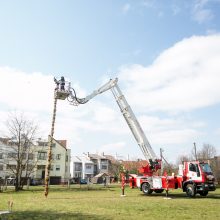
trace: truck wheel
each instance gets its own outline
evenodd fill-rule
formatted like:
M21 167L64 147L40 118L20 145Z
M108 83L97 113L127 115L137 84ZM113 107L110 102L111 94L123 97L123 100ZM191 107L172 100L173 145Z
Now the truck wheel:
M191 197L195 197L196 193L196 189L194 185L192 184L187 184L186 188L186 192L187 196L193 198Z
M154 192L157 193L161 193L165 190L163 189L155 189Z
M148 195L152 193L154 191L150 188L150 184L146 182L142 184L142 189L143 193Z
M208 195L208 191L202 191L198 193L202 196L207 196Z

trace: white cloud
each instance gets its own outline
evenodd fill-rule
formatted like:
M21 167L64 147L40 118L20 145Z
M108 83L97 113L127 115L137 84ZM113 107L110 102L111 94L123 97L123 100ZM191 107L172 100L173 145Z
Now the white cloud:
M108 154L116 155L114 154L118 152L118 151L122 151L126 146L126 143L124 142L117 142L115 143L114 143L103 145L99 148L99 153L105 152L103 153Z
M203 23L203 22L212 20L214 16L213 12L209 9L199 9L201 10L196 10L193 15L193 18L199 23Z
M1 86L0 99L0 104L3 104L7 106L11 109L27 109L35 111L49 110L52 103L47 100L52 100L53 94L53 88L54 86L53 81L53 77L50 75L46 76L41 73L32 73L31 75L18 70L13 69L8 67L0 67L0 74L2 82Z
M213 11L210 9L206 8L208 4L209 2L210 4L210 0L196 0L194 6L192 10L192 16L194 20L201 24L202 23L203 23L207 21L209 21L213 19L214 15Z
M216 135L220 135L220 128L219 128L215 130L214 134Z
M138 119L142 125L143 129L144 130L147 137L152 145L160 145L160 146L172 144L181 144L185 143L190 140L192 140L195 136L198 137L202 135L201 132L197 131L199 128L203 128L204 127L204 123L183 117L179 116L180 117L170 117L162 118L154 116L146 116L144 115L138 118Z
M213 105L220 102L220 65L219 61L220 51L220 35L213 35L209 36L195 36L185 39L166 50L158 57L152 65L148 67L144 67L140 65L133 65L129 67L121 67L119 78L126 86L124 90L127 96L134 106L137 106L138 109L146 109L143 111L157 111L172 112L187 111Z

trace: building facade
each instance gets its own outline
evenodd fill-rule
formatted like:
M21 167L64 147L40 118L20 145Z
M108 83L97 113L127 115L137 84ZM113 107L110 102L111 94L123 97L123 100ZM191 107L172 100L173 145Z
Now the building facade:
M86 179L90 178L94 176L94 164L88 157L84 156L74 156L72 157L71 166L71 177L73 178L74 182L78 183L81 179Z
M45 169L47 160L48 142L43 140L39 139L36 144L31 145L28 149L22 153L23 160L22 164L27 164L22 172L22 177L29 177L33 184L39 184L44 182L45 174ZM52 139L52 157L50 175L50 184L57 184L61 183L66 182L70 179L70 162L71 158L70 157L71 153L70 149L67 149L66 140L58 140ZM18 153L15 147L10 144L6 142L0 142L0 178L4 179L5 178L14 177L17 164L16 160L18 156L17 157Z
M110 168L111 164L112 156L101 154L103 155L94 154L86 153L88 154L84 154L84 156L74 156L72 157L71 166L71 177L75 180L73 181L78 182L82 179L86 179L94 177L99 174L106 173L104 174L109 174L110 172Z
M57 184L67 182L70 178L70 164L71 156L70 158L71 153L70 149L67 149L66 140L57 140L53 139L52 142L52 156L50 174L50 184ZM37 145L36 147L35 145L35 161L37 161L37 166L36 166L32 175L32 178L37 180L41 179L44 180L45 176L45 169L47 160L48 142L42 140L38 140Z

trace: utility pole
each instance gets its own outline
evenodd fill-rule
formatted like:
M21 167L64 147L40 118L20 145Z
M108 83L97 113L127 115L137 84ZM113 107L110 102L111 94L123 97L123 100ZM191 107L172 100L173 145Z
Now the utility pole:
M196 143L194 141L193 145L194 143L194 148L195 158L197 161L197 154Z
M160 147L160 152L161 166L161 177L163 174L163 155L162 152L163 154L163 149L161 148Z

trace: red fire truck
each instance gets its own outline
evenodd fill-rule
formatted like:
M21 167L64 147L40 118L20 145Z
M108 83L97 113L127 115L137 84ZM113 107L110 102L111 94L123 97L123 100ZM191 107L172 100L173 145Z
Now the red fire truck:
M132 181L134 181L133 185L135 185L140 188L140 189L144 194L148 195L154 192L157 193L161 193L165 190L167 191L171 189L176 189L181 188L185 192L188 197L194 197L197 193L203 196L207 196L208 192L215 190L215 186L214 182L215 180L212 172L208 163L196 161L192 161L190 162L183 162L183 164L179 165L179 170L178 175L166 176L168 175L161 176L146 174L142 176L137 176L130 179Z

